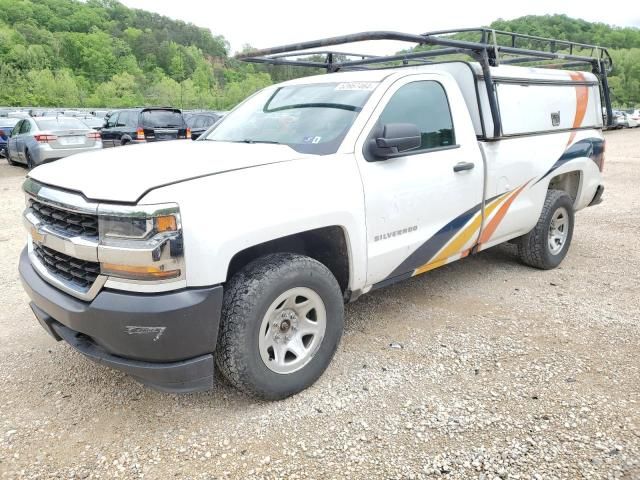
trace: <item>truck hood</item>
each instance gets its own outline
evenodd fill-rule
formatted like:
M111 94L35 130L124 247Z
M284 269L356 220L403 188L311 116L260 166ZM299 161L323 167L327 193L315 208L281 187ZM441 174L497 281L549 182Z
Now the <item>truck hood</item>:
M162 186L208 175L220 174L225 172L304 158L310 155L301 154L284 145L233 143L224 142L179 140L105 149L97 152L82 153L37 167L28 174L30 178L49 185L80 192L89 199L105 201L136 202L150 190Z

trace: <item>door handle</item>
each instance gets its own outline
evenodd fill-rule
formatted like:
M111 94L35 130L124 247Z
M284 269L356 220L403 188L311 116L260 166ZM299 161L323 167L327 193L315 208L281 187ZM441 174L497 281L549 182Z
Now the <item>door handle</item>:
M454 173L455 172L459 172L468 170L472 170L475 166L476 165L472 162L459 162L461 163L457 163L453 168Z

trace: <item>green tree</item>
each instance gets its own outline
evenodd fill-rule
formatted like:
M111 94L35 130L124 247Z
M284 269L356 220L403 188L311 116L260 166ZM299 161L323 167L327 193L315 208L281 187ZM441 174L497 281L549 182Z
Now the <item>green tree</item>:
M135 77L128 73L124 72L113 76L109 81L98 85L93 94L88 101L90 106L102 107L107 106L119 108L143 104L144 101L140 92L141 91Z

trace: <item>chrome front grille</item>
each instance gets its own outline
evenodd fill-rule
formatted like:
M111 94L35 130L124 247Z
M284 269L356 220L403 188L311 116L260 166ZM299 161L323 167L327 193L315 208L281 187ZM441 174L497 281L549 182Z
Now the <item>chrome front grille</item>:
M186 287L184 275L184 258L179 211L177 204L141 205L120 205L102 204L88 200L81 194L49 186L28 178L23 185L27 205L22 218L25 228L29 232L28 253L32 267L43 279L63 292L85 301L92 301L110 279L104 264L131 265L147 265L162 271L178 272L176 276L140 280L133 275L127 278L115 274L112 287L136 291L156 291L166 290L163 283L175 288ZM114 240L107 238L101 242L99 232L99 218L108 217L136 218L148 219L166 215L174 215L177 231L161 232L145 240Z
M87 200L80 194L58 189L41 184L28 177L23 186L27 199L27 207L23 215L23 222L30 235L29 256L32 266L43 279L67 294L86 301L92 301L105 284L107 277L101 274L98 258L99 237L98 226L98 204Z
M78 236L93 238L98 236L98 216L82 213L78 213L53 206L49 204L42 203L36 200L31 200L29 205L37 219L46 226L69 237Z
M82 290L88 290L96 280L100 272L100 264L96 262L83 261L56 251L47 247L33 242L33 252L40 262L47 270L50 274L75 286Z

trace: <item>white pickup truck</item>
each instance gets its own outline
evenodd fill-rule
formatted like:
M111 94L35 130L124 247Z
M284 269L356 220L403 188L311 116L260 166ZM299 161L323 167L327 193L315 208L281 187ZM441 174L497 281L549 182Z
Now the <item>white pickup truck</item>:
M603 157L601 89L607 73L513 66L500 59L497 45L483 41L474 48L480 62L453 61L429 64L408 65L306 77L265 88L243 102L197 141L177 141L78 155L33 169L24 184L27 206L23 219L30 235L18 266L36 318L55 339L64 340L90 358L126 372L143 383L165 391L186 392L211 388L216 367L236 388L267 399L284 398L309 386L324 372L336 350L344 327L343 305L372 290L423 273L506 241L516 243L523 263L541 269L552 269L561 263L571 244L576 211L601 201ZM284 58L258 52L250 59L281 64ZM602 68L602 59L582 60ZM294 56L290 63L311 63Z

